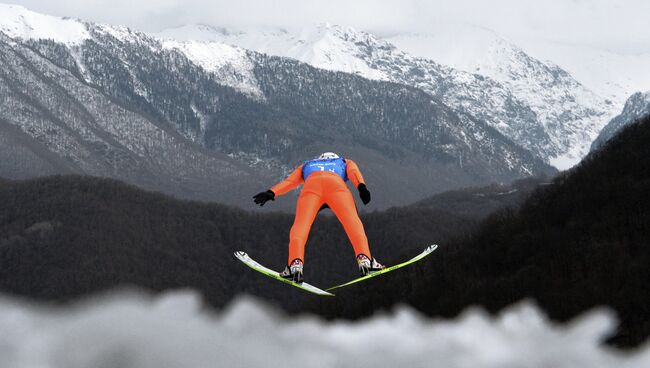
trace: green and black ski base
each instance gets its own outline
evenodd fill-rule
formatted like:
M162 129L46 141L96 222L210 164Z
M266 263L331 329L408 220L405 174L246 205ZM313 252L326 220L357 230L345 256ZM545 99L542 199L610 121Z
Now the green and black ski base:
M434 244L427 247L423 252L407 261L388 267L379 271L374 272L368 275L364 276L358 278L345 283L327 288L326 291L330 291L354 284L368 279L376 277L395 270L416 262L424 258L435 250L437 249L438 245Z

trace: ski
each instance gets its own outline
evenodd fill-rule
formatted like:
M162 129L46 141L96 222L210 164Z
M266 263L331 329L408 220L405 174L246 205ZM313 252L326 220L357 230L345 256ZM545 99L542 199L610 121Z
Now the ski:
M337 285L326 289L326 291L330 291L347 286L381 275L395 270L416 262L422 259L437 249L438 245L434 244L429 246L421 253L407 261L386 268L358 278L350 281L343 284Z
M334 294L309 284L305 282L299 283L301 284L282 278L279 273L260 264L254 260L245 252L241 251L234 252L235 257L249 267L267 276L280 281L291 285L298 288L318 295L325 296L334 296Z

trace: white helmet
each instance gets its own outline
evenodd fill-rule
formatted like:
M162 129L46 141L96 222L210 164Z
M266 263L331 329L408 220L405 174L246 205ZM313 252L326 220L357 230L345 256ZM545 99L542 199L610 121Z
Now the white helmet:
M323 153L317 158L321 160L326 159L335 159L340 158L336 153L330 152L327 152Z

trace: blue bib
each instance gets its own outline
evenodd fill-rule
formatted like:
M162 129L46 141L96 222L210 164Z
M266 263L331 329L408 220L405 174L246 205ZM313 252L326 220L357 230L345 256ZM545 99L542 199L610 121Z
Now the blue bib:
M303 179L306 181L309 175L314 172L321 171L325 171L332 172L340 176L344 181L348 180L346 172L346 163L344 158L337 158L335 159L318 159L310 160L305 162L302 167L302 171Z

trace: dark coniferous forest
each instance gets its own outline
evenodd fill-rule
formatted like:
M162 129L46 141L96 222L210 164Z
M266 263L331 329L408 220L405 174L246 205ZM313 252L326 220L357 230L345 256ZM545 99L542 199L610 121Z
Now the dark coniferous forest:
M197 288L214 307L224 307L237 293L249 293L271 301L291 312L311 311L330 318L359 318L404 301L431 316L454 316L468 306L479 304L494 312L524 298L534 298L554 319L565 320L595 306L608 305L617 311L622 322L619 333L610 341L623 346L638 345L650 335L650 287L650 224L650 118L628 127L601 150L591 154L580 165L549 182L544 179L529 196L513 198L512 193L530 192L532 186L521 185L497 190L488 188L449 193L409 206L362 214L374 254L387 264L412 256L433 241L441 247L422 263L339 291L336 298L317 298L257 274L237 262L231 253L242 248L262 263L278 269L285 263L287 238L293 217L268 209L268 213L250 212L222 205L177 200L161 194L147 192L113 180L72 176L53 177L17 182L0 180L0 291L58 302L118 286L132 285L156 291L182 287ZM329 286L356 276L354 256L341 227L334 218L322 213L314 224L307 250L305 278L318 286Z
M639 344L650 336L650 287L650 172L650 116L623 131L600 150L591 154L578 166L553 180L552 185L542 185L517 209L503 209L494 213L482 222L478 230L460 240L444 244L442 251L409 272L388 275L389 282L372 281L366 284L367 303L358 302L352 312L346 305L347 313L357 316L367 312L363 304L372 303L374 307L391 305L404 300L430 316L453 316L468 305L479 304L494 312L523 298L534 298L554 319L565 320L596 306L610 306L618 313L621 323L619 332L610 342L624 346ZM335 301L345 304L345 294ZM350 287L349 293L360 292Z
M248 292L276 299L280 303L294 295L294 291L253 274L236 261L232 253L237 250L245 250L261 262L275 268L281 268L286 262L288 235L294 216L273 211L272 204L267 204L268 214L254 213L222 205L178 200L161 194L144 191L130 185L109 179L73 176L57 176L18 182L0 183L0 235L0 286L6 291L48 299L64 299L119 285L136 285L157 291L175 287L191 287L203 290L210 302L217 306L227 303L236 292ZM367 231L376 252L399 259L418 251L432 239L448 239L477 228L478 216L454 215L440 208L396 208L364 215ZM343 281L356 275L356 263L352 249L340 224L326 209L313 226L307 253L308 270L306 275L312 282L327 283Z

